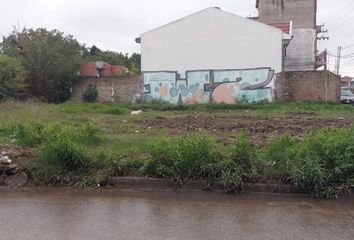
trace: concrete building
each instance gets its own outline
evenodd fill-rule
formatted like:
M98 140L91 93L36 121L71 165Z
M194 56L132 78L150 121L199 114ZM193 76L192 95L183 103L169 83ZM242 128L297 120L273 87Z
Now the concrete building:
M292 34L293 38L287 49L284 58L284 71L288 71L315 70L317 65L316 66L317 44L317 35L321 29L316 26L317 4L317 0L256 0L256 7L259 12L258 20L263 23L272 24L286 23L291 22L292 24Z
M349 90L353 92L354 92L354 78L347 76L343 77L342 76L341 83L341 88L344 90Z
M275 74L283 71L283 54L291 39L290 35L275 27L229 13L217 8L212 7L158 28L142 34L137 40L141 45L141 57L142 71L145 87L145 100L159 99L173 103L196 103L223 102L228 103L247 102L272 101L274 97L274 85L273 81Z

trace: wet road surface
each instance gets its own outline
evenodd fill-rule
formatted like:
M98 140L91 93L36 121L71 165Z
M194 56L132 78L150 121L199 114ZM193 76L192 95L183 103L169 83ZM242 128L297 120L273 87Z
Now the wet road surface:
M85 191L55 189L8 192L0 191L0 240L72 240L145 239L227 239L250 240L254 239L269 240L311 239L326 240L354 240L354 197L347 197L336 201L330 200L322 201L314 200L307 196L283 195L249 194L238 196L219 193L183 192L143 192L110 190L96 191Z

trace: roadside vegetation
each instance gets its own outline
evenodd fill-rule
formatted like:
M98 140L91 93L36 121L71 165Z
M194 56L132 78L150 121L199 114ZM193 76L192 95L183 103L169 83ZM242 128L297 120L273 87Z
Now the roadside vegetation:
M139 74L140 70L140 54L134 53L130 55L119 52L107 51L103 51L94 45L91 48L81 44L71 35L66 35L62 32L58 30L49 30L42 28L32 29L22 28L14 28L14 30L0 41L0 100L19 99L34 99L54 103L61 103L70 99L71 94L70 90L79 79L78 69L80 64L85 63L99 61L104 61L114 65L122 65L130 70L124 73L124 76L131 76ZM86 96L88 101L94 100L94 89L90 89Z
M71 185L79 187L93 187L105 184L108 178L114 176L145 176L167 178L182 186L187 181L194 180L206 183L205 189L211 189L217 184L223 186L227 193L242 193L250 183L266 183L291 184L320 198L332 198L349 191L354 184L354 127L354 110L352 106L329 103L308 103L304 102L260 104L239 104L171 105L158 100L147 104L141 99L136 99L136 104L96 104L98 93L95 86L89 86L84 93L85 104L66 102L70 97L72 87L79 77L77 70L80 64L95 61L104 61L125 66L130 70L123 75L132 76L140 73L140 55L135 53L131 55L101 50L97 46L88 47L78 42L73 36L54 30L17 28L0 42L0 143L31 149L33 156L19 163L29 171L32 181L38 184L48 184ZM130 111L136 111L136 115L131 115ZM16 102L20 99L28 102ZM49 103L65 103L58 105Z
M258 183L292 184L300 189L311 193L318 198L334 198L349 191L354 185L354 127L349 126L353 121L353 108L347 105L304 103L284 103L245 105L202 105L176 106L165 104L144 104L130 105L108 104L80 104L68 103L57 105L34 103L5 102L0 105L0 144L10 144L35 149L34 157L20 163L29 170L33 182L39 184L55 184L82 187L93 187L104 185L111 176L146 176L172 179L179 187L191 179L206 183L205 189L212 189L216 184L222 185L227 193L240 193L246 190L249 184ZM242 119L249 118L257 124L258 119L292 118L297 114L297 118L305 121L325 119L332 125L321 129L309 128L302 136L285 132L271 137L263 145L257 142L258 129L253 130L248 128L233 130L212 127L209 132L208 126L202 129L187 126L173 130L165 126L157 127L152 122L183 119L198 119L198 117ZM139 115L130 115L130 111L140 109L145 111ZM344 118L347 124L341 125ZM334 125L339 121L340 125Z

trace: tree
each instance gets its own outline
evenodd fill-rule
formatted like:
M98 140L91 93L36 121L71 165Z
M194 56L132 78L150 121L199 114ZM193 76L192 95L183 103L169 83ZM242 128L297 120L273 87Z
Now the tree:
M63 102L69 99L71 94L70 90L78 76L77 71L82 60L82 56L83 47L70 35L65 36L62 32L55 30L49 31L43 28L37 29L24 29L20 32L15 30L7 37L3 39L1 46L3 53L11 56L20 58L29 74L27 80L29 84L29 91L35 96L43 98L50 102Z
M90 55L93 56L98 56L98 54L102 51L94 45L90 48Z
M95 102L97 100L98 92L97 87L95 86L90 84L86 89L83 95L85 101L88 102Z
M16 93L20 90L24 89L26 87L25 80L26 76L26 72L22 64L18 59L14 58L4 55L0 54L0 100L7 99L5 98L11 97L15 97Z
M130 57L129 60L130 58L130 64L131 62L130 68L134 75L136 75L140 74L141 70L141 55L137 53L133 53Z
M140 74L141 58L140 54L136 53L131 54L130 57L128 53L124 54L121 52L107 51L103 51L94 45L92 47L85 50L84 57L86 58L86 62L93 61L103 61L113 65L121 65L126 67L130 69L131 72L135 75Z

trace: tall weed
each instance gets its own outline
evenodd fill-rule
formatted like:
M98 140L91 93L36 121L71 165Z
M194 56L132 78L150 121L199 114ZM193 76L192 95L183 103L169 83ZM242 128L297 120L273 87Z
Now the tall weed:
M260 166L260 178L262 178L266 181L275 181L287 183L290 181L290 173L294 166L293 152L295 147L296 143L295 139L288 134L282 136L274 139L261 151L260 156L261 161Z
M20 145L32 147L37 145L41 143L43 139L43 133L44 127L41 123L34 121L24 124L19 124L15 127L12 129L12 133L10 137L11 142L16 143Z
M219 163L220 167L221 173L219 180L221 184L223 184L224 188L227 193L239 193L245 190L248 184L254 182L257 172L257 154L256 147L253 143L249 135L245 133L240 133L236 138L234 145L230 147L229 153L225 159Z
M219 156L216 151L217 147L214 141L206 137L198 135L187 135L175 141L169 140L159 140L152 147L150 160L144 165L144 172L149 175L169 178L180 184L187 180L194 179L211 178L216 175L215 168Z
M316 198L336 198L339 194L347 191L352 187L354 187L354 127L347 129L323 129L306 136L302 142L297 145L293 157L296 165L292 173L293 180L296 185L311 192Z

